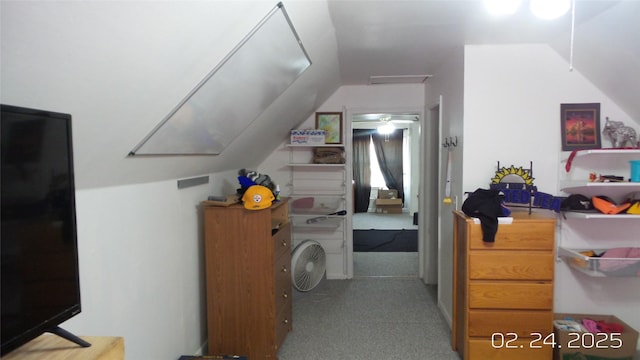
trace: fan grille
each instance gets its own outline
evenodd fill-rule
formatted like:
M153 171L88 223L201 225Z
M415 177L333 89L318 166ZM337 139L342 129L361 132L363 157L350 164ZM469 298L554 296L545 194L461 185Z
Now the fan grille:
M318 285L324 275L326 268L326 257L325 252L321 245L317 242L312 240L306 240L298 245L295 249L292 259L293 265L292 280L295 288L300 291L309 291Z

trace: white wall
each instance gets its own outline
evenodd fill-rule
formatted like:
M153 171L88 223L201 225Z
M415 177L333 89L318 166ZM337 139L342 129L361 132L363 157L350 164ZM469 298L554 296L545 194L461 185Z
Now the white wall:
M608 117L622 121L638 130L639 126L602 92L580 74L579 69L569 72L567 63L550 48L544 45L485 45L481 46L466 46L465 55L464 142L463 191L472 191L479 187L487 188L495 171L497 161L506 166L512 165L528 167L529 161L533 161L533 175L539 191L560 195L558 187L561 143L560 134L560 103L601 103L601 118ZM574 312L614 314L636 329L640 329L640 287L639 278L598 279L581 275L569 270L564 262L556 262L554 312ZM625 227L615 222L600 223L600 231L592 233L586 232L583 236L608 236L590 244L598 243L607 249L609 239L624 238L633 239L637 245L638 224L627 222ZM603 148L612 146L607 140L603 140ZM596 226L587 222L585 226Z
M125 354L127 359L136 360L141 359L175 360L181 355L197 353L206 340L206 321L204 281L203 230L198 204L209 195L234 193L237 181L235 172L211 175L208 184L178 190L176 181L171 181L76 191L82 312L60 326L78 335L107 336L123 336L125 340Z
M201 220L195 206L208 195L234 193L237 186L236 170L263 158L263 153L247 150L246 142L257 148L273 148L299 120L295 114L306 116L337 88L339 79L335 36L325 1L287 1L286 8L314 64L251 126L219 156L164 156L131 158L126 155L197 84L201 81L277 3L268 0L246 1L225 0L196 2L70 1L1 1L1 103L69 113L73 116L74 155L77 192L77 218L82 301L82 312L61 326L79 335L108 335L124 337L126 358L130 360L176 360L180 355L197 353L206 339L206 322ZM178 191L175 179L214 172L208 184Z
M241 41L277 5L277 1L266 0L166 1L4 1L0 2L1 43L0 94L2 103L39 109L69 113L73 116L74 154L77 189L98 188L181 178L211 172L227 171L242 166L256 166L284 137L288 129L299 124L293 119L307 116L336 90L340 84L336 37L325 1L285 1L285 8L313 64L256 119L217 156L190 156L186 162L182 156L127 156ZM243 107L249 99L237 99L236 103L224 105ZM252 147L268 150L263 152L245 151ZM223 122L229 119L210 119Z
M420 84L405 84L401 85L346 86L341 87L321 106L315 111L322 112L359 112L424 111L424 87ZM289 184L290 170L286 165L289 160L289 151L284 145L289 141L284 141L280 148L273 152L259 167L259 171L270 175L274 182L281 184ZM339 249L332 249L327 255L327 279L343 279L353 275L353 269L349 269L351 262L347 257L347 247L343 246ZM297 127L302 129L315 128L315 113ZM347 241L350 245L352 241L350 218L347 222ZM351 188L347 186L347 209L352 208L351 201ZM349 133L351 128L348 117L344 121L345 133ZM283 195L289 195L289 187L281 185ZM345 146L351 147L350 136L347 136ZM347 182L351 182L352 174L348 171ZM351 165L347 162L347 169Z

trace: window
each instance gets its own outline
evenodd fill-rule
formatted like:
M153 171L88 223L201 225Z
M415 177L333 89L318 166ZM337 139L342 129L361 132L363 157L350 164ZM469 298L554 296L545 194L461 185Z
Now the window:
M410 173L411 167L411 157L409 132L405 130L403 138L403 168L404 170L403 175L404 193L406 194L410 191L411 179ZM379 165L372 139L370 142L370 157L371 185L372 188L387 189L385 181L379 166Z
M372 188L381 188L386 189L386 184L383 176L381 172L375 150L374 145L372 140L370 140L370 162L371 180L371 184L370 184Z

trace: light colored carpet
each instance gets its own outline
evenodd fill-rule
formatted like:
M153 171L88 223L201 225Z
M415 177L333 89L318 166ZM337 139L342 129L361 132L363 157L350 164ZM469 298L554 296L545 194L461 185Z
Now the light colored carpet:
M371 276L417 276L419 267L418 258L418 253L389 253L385 252L373 253L368 253L354 252L354 277ZM353 214L353 229L357 230L380 229L378 230L399 229L418 229L418 225L413 225L413 216L407 213L396 214L369 213L357 213Z
M384 229L418 229L418 225L413 225L413 216L407 213L397 214L386 214L369 212L367 213L354 213L352 218L353 220L353 230Z
M314 289L306 293L293 292L293 330L287 337L278 354L280 360L321 360L332 359L361 360L423 360L427 359L444 360L459 360L458 355L451 350L450 330L436 305L436 288L431 286L427 287L418 278L362 278L350 280L324 280Z
M418 260L418 252L353 252L354 266L354 277L371 276L401 276L399 277L410 276L417 277L419 265Z

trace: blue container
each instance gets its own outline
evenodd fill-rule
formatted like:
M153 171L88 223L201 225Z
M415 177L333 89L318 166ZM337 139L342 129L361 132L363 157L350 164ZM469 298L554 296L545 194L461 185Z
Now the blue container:
M630 161L631 167L631 173L630 180L633 182L640 182L640 160L632 160Z

